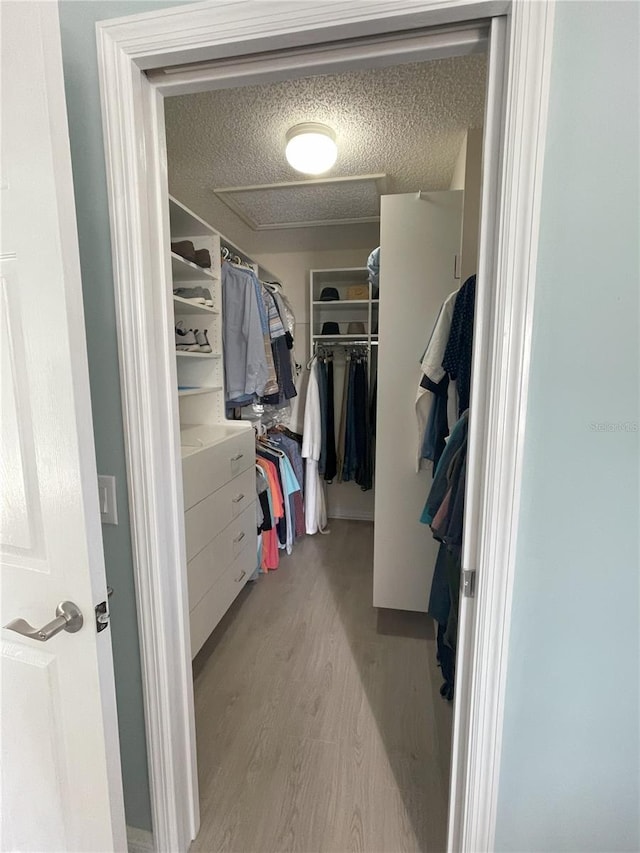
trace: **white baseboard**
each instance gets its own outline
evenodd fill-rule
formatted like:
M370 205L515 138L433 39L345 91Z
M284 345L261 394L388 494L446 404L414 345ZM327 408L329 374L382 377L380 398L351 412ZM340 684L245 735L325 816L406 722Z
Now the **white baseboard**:
M128 853L154 853L153 837L152 832L128 826L126 828L127 836Z
M374 514L371 512L365 512L359 513L351 511L343 512L339 510L333 510L328 515L329 520L330 519L366 521L374 521Z

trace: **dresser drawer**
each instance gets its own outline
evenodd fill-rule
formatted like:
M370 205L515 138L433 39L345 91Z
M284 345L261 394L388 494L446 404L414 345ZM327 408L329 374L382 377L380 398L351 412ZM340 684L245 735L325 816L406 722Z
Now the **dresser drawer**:
M256 564L257 538L255 503L251 503L239 517L235 519L195 556L187 565L189 608L191 612L213 585L239 554L251 543L254 553L254 569Z
M216 444L185 457L182 461L184 503L185 511L254 465L255 457L254 430L244 430Z
M185 512L185 534L187 561L191 560L235 518L242 514L249 504L253 504L256 498L255 471L253 466L243 473L193 506Z
M235 599L255 569L256 559L256 543L253 539L239 554L231 565L222 574L193 610L190 615L191 651L193 659Z

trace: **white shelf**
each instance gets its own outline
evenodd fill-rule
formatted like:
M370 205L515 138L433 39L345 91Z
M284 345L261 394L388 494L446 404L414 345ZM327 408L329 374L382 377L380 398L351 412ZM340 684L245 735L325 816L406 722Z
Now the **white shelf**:
M188 358L211 359L216 359L221 357L221 354L217 353L192 352L186 351L180 351L176 350L176 356L180 358Z
M211 237L217 235L216 231L203 220L176 199L170 196L169 197L170 224L172 239L174 242L182 238L191 238L195 236Z
M195 303L183 298L173 295L174 307L174 312L176 315L199 314L211 314L216 315L220 313L219 310L199 303Z
M346 268L338 269L315 269L311 271L314 278L319 286L324 286L330 284L369 284L368 280L369 272L367 267L360 267Z
M219 386L211 386L209 387L201 387L185 389L178 389L178 396L183 397L199 395L212 393L221 391L223 387Z
M334 341L339 340L355 340L364 341L369 339L369 336L365 333L360 334L348 334L318 335L313 335L313 340L330 340ZM371 338L376 337L377 335Z
M314 300L313 305L322 308L340 308L344 309L353 306L360 306L365 307L369 305L370 300L366 299L346 299L342 300ZM372 301L372 305L379 300Z
M172 274L174 283L181 281L189 282L197 281L208 282L216 279L216 276L209 270L187 260L174 252L171 252Z

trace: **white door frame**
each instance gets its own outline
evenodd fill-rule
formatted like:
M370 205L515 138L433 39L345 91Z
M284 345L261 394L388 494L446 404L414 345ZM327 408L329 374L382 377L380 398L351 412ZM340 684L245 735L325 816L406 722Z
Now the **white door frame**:
M381 64L475 50L473 34L466 45L460 29L479 32L478 21L490 26L490 60L483 160L482 221L478 273L467 501L463 566L477 570L476 599L462 599L460 645L462 650L455 712L448 850L474 852L492 850L499 774L502 720L525 420L554 0L386 0L313 2L222 0L172 8L97 24L97 34L111 226L130 507L155 845L158 851L186 851L199 826L178 417L173 342L163 96L222 85L233 86L362 65L365 59ZM145 70L208 61L210 68L146 75ZM344 44L345 39L370 39L370 46ZM432 27L449 27L443 35L423 32ZM411 39L426 36L426 42L414 50Z

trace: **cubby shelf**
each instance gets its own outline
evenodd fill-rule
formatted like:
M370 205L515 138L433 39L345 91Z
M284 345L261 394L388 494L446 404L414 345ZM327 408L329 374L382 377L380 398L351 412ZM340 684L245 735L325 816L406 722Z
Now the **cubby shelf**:
M218 278L211 271L187 260L174 252L171 252L172 274L174 282L192 282L196 281L207 282L214 281Z
M222 390L222 386L206 386L204 387L199 387L178 389L178 397L185 397L218 392Z
M176 350L176 356L180 358L188 358L211 359L217 359L221 358L221 353L208 353L198 352L180 351Z
M355 306L365 307L371 304L373 308L379 306L379 299L374 299L370 300L366 299L345 299L341 300L314 300L312 304L321 309L333 309L331 308L343 309Z
M189 300L174 295L173 297L175 314L211 314L216 315L220 313L219 310L202 304L193 302Z

